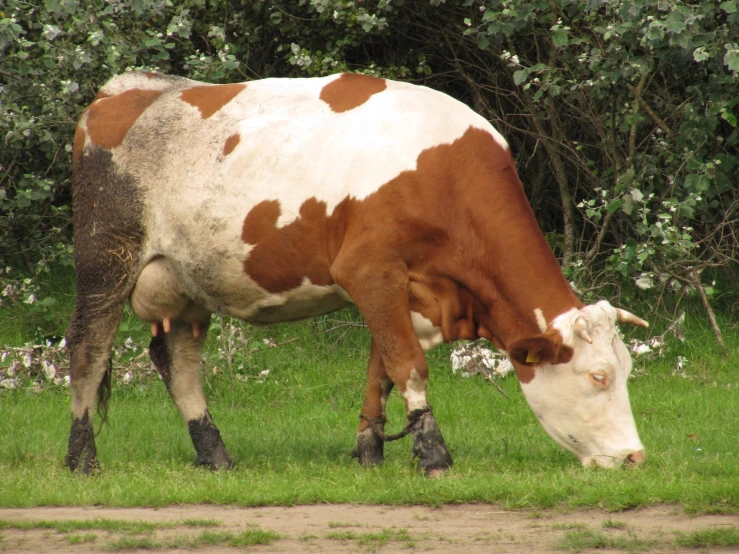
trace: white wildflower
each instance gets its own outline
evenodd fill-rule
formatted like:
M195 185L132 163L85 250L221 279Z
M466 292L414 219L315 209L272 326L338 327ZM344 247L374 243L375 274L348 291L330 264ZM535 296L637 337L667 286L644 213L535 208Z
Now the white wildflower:
M18 383L16 379L3 379L5 380L0 380L0 387L8 389L16 389L18 385Z
M633 354L637 356L645 354L652 352L652 349L647 344L634 339L632 342L631 350Z
M57 370L55 366L51 363L46 360L41 360L41 364L44 374L48 380L53 380L56 375Z

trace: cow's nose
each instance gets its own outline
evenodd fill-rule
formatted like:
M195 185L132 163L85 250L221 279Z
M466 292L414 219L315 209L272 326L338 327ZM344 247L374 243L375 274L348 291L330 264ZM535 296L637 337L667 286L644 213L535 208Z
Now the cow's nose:
M630 453L626 458L625 463L627 465L635 465L637 466L643 464L645 461L645 454L644 450L641 450Z

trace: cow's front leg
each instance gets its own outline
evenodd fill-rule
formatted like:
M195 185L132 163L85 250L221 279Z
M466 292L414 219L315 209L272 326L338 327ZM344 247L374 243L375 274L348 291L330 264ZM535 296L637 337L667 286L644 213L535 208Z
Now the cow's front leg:
M370 246L363 245L353 253L343 251L332 268L332 274L337 283L348 291L366 321L373 338L373 355L376 361L370 363L370 370L374 367L382 367L403 396L410 430L414 438L413 454L419 459L419 469L428 475L435 476L453 465L441 433L427 401L426 390L428 379L428 367L411 319L408 297L408 276L405 264L396 260L385 260L381 254L374 256L369 254ZM378 383L372 380L372 370L370 372L365 407L375 415L382 416L382 412L378 413ZM381 451L373 433L364 433L364 445L367 459ZM365 430L360 422L360 434ZM367 264L367 260L373 260L372 266ZM377 352L381 360L376 360Z
M384 459L384 442L383 438L386 418L386 405L388 397L393 387L393 383L387 375L379 349L373 340L367 374L367 386L357 434L356 445L351 455L357 458L361 466L380 464Z
M209 320L200 321L198 326L199 332L193 332L193 324L178 320L172 320L167 333L162 326L152 339L149 349L152 360L157 368L173 400L188 428L197 456L195 464L213 469L230 469L233 463L207 408L200 380L200 360L201 350L206 338Z

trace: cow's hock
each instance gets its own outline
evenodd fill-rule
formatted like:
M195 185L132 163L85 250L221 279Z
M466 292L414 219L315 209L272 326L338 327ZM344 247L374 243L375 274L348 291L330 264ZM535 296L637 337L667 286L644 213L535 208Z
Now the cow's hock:
M432 412L428 410L418 410L409 414L409 420L416 419L411 428L411 433L414 439L413 455L418 458L418 469L428 476L436 477L443 471L452 467L453 463L440 430ZM421 413L414 416L417 412Z
M207 409L205 413L200 419L188 421L188 429L197 454L195 465L207 467L212 470L230 470L233 466L233 462L226 449L219 432L212 419Z
M93 425L86 410L82 418L72 418L71 428L68 447L68 452L65 459L65 464L73 472L79 472L86 475L93 471L99 469L96 452Z

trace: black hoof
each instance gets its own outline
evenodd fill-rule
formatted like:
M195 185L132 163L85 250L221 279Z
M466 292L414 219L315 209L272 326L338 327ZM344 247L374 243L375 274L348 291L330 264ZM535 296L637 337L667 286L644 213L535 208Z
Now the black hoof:
M411 432L414 438L413 455L418 458L418 470L430 477L436 477L440 475L446 470L452 467L453 463L438 425L431 411L427 411L420 416L418 420L413 426Z
M230 470L233 466L233 461L227 452L218 430L212 420L210 415L207 410L203 416L197 420L192 420L188 422L188 429L190 434L197 454L195 465L206 467L212 470Z
M100 469L97 459L93 428L86 411L82 418L73 418L71 426L68 448L68 452L65 458L65 465L74 473L79 473L87 475Z
M79 454L74 454L68 453L65 459L65 465L69 468L72 473L78 473L84 475L88 475L99 471L99 466L95 451L91 452L87 450Z
M357 434L357 441L354 449L352 452L352 457L357 458L361 466L370 466L379 464L384 461L384 443L380 437L370 428L362 431Z
M231 458L227 452L224 445L220 444L218 448L208 457L198 455L198 456L194 464L199 467L203 467L215 471L225 470L223 471L231 470L234 464Z

